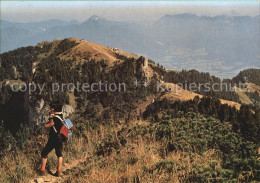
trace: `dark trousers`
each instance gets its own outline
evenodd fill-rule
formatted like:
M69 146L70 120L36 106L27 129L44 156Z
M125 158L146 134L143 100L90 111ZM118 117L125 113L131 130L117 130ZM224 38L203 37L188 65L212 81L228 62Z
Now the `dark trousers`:
M55 149L55 154L56 152L57 157L62 157L62 142L56 138L49 138L47 143L43 150L42 150L41 154L42 158L47 158L48 154L54 149Z

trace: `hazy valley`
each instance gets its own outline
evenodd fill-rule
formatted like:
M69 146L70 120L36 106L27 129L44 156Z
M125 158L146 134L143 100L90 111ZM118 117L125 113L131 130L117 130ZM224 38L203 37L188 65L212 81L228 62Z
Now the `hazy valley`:
M222 78L231 78L238 74L241 70L248 68L259 68L260 58L259 52L260 46L260 37L257 31L259 28L259 16L254 17L246 16L198 16L186 13L187 14L166 15L151 24L146 24L111 21L99 16L93 16L83 22L72 21L68 22L59 20L52 20L40 22L24 23L18 23L1 20L1 52L3 52L24 46L34 45L45 40L50 41L58 38L62 39L73 36L104 45L122 49L127 52L139 55L144 55L170 69L188 69L186 70L194 69L212 74Z

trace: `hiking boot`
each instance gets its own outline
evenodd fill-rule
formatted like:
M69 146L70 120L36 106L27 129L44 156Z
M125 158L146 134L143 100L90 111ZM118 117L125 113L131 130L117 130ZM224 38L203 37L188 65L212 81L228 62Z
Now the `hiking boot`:
M59 177L61 176L61 172L57 171L56 172L54 175L54 176Z
M41 176L46 176L47 175L47 171L40 171L39 174Z

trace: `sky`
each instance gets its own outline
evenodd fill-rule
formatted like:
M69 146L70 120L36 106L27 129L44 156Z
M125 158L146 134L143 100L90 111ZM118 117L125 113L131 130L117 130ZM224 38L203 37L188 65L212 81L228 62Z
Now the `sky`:
M230 0L208 1L210 0L198 1L183 1L179 0L171 1L21 1L1 0L1 19L18 22L32 22L53 19L58 19L70 21L71 20L76 20L80 22L87 20L91 15L97 15L111 20L124 21L131 21L135 22L140 21L155 21L166 14L193 13L197 15L206 15L210 16L221 15L242 15L255 16L259 15L259 0L238 0L234 1Z

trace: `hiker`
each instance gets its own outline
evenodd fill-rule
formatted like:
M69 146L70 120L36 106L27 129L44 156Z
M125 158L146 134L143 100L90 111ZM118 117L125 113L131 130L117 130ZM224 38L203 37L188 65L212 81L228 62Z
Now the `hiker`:
M59 177L61 172L63 158L62 155L62 142L58 137L57 131L58 131L61 129L62 125L62 123L59 118L63 119L62 109L62 105L58 104L53 104L49 107L51 107L51 111L49 119L47 123L45 123L45 128L49 130L49 136L48 141L41 153L42 161L41 166L41 170L40 174L42 175L46 175L46 171L45 169L47 161L47 157L50 152L54 149L55 149L56 156L58 157L58 164L56 173L54 175ZM60 117L55 117L58 116Z

